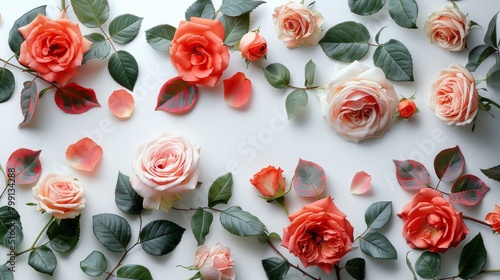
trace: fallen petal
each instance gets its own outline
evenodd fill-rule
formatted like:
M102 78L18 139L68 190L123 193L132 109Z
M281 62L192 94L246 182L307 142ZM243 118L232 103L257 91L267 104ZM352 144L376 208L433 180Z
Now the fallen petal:
M108 106L111 112L116 116L123 119L130 117L134 109L134 99L132 95L127 91L123 89L119 89L114 91L108 98Z
M101 147L91 139L86 137L73 144L69 145L66 151L66 159L69 164L74 168L79 170L88 171L92 171L103 155L103 151Z
M238 108L246 104L251 97L252 85L251 81L241 72L237 72L236 74L229 78L223 81L224 85L224 98L227 104L232 107Z
M371 186L371 179L372 179L370 175L363 171L359 171L361 172L357 172L354 176L351 184L350 191L353 194L362 194L370 190Z

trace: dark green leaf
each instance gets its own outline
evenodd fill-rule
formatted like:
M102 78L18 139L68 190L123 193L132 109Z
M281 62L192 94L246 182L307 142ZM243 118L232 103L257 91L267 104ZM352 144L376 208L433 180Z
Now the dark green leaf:
M416 29L417 27L416 23L418 14L418 3L414 0L389 0L388 5L389 13L393 20L400 26L406 28Z
M490 189L481 179L474 175L463 175L458 178L454 183L451 190L449 197L451 201L464 205L470 206L475 205L480 202L485 195Z
M218 20L223 24L225 32L224 39L224 44L228 46L232 46L241 40L242 36L249 32L250 20L250 15L251 14L247 13L237 17L232 17L224 15Z
M15 267L9 268L11 267L7 267L7 265L0 265L0 279L5 280L14 280L14 277L13 270L15 270Z
M109 5L107 0L71 0L71 4L76 15L79 21L84 25L90 28L96 28L102 26L107 20L109 16Z
M486 45L479 45L471 50L468 55L468 61L466 65L467 69L472 72L476 70L485 59L488 58L491 54L495 53L496 49L490 46Z
M262 260L262 265L266 274L268 280L284 280L289 270L289 263L277 257L273 257Z
M235 235L244 237L251 236L259 236L266 233L266 229L264 225L258 218L236 206L232 206L226 210L222 211L220 215L220 221L223 227L229 232Z
M0 228L2 229L0 233L0 244L1 244L8 248L12 247L19 248L23 240L23 236L22 225L21 221L20 216L16 209L8 206L2 206L0 209Z
M146 225L140 232L140 243L143 249L149 254L155 256L161 256L171 252L180 242L185 229L174 223L166 220L155 220Z
M215 15L215 9L211 0L196 0L187 10L185 13L185 19L189 22L192 16L201 18L214 19Z
M424 251L417 260L415 264L416 273L421 277L425 279L432 279L438 275L439 275L441 268L441 258L440 254L432 252Z
M227 204L232 195L232 188L233 182L231 173L226 173L215 180L212 184L209 190L208 197L208 207L212 207L219 204Z
M79 240L80 230L80 215L72 219L63 219L58 222L54 221L50 224L46 232L51 244L52 249L57 252L64 253L71 251L77 244Z
M109 43L103 35L98 33L93 33L83 36L90 41L93 43L88 51L84 53L83 59L83 63L91 59L101 59L101 60L105 58L109 55L111 48L110 44Z
M206 235L209 233L211 224L213 220L213 214L202 209L203 208L198 208L194 215L192 217L191 221L191 225L192 231L194 236L197 241L198 246L200 246L204 244Z
M108 64L108 68L109 72L115 81L126 88L132 91L134 87L138 77L139 71L138 65L134 57L129 53L123 50L119 50L111 55Z
M46 5L44 5L33 9L29 11L16 20L10 30L9 35L8 42L10 48L18 58L19 55L21 45L25 40L21 33L19 32L19 28L27 25L33 21L39 14L46 15Z
M316 68L316 64L311 60L309 60L306 65L305 68L305 85L306 87L310 87L313 85L314 81Z
M486 264L487 258L487 253L482 237L479 232L470 242L465 245L461 253L458 266L459 273L458 276L464 279L469 279L474 277L478 275L483 269Z
M497 165L497 166L486 169L481 169L482 173L488 177L489 178L498 181L500 181L500 165Z
M394 247L388 239L383 235L378 232L371 231L367 233L360 238L360 247L363 252L368 255L375 258L388 259L397 259L397 252Z
M413 72L413 63L411 55L405 45L398 41L393 39L392 39L376 48L373 58L375 66L380 67L384 72L387 78L393 81L414 81Z
M376 202L370 205L365 212L365 222L368 228L379 229L386 225L390 219L392 214L392 201L379 201L381 202Z
M348 3L351 12L352 12L358 15L362 15L364 16L373 14L379 11L384 6L385 2L385 0L349 0Z
M438 178L443 181L450 182L455 180L462 174L464 167L465 163L465 159L459 147L455 145L455 147L443 150L437 154L434 160L434 166L435 172Z
M140 265L125 265L121 267L120 267L117 272L118 279L123 280L153 280L153 276L152 278L150 271L145 267Z
M266 67L262 69L265 77L266 79L273 87L281 89L287 87L290 82L290 73L288 69L282 64L278 63L274 63L270 64Z
M111 21L109 25L109 31L111 39L115 42L120 44L124 44L129 42L133 40L137 35L139 31L143 18L130 14L124 14L118 16Z
M107 265L107 261L105 257L101 252L97 251L93 251L92 253L88 255L85 259L80 262L80 267L83 272L88 275L92 277L97 277L101 275L106 271Z
M496 87L500 86L500 55L498 51L495 55L496 59L496 63L491 67L486 75L486 81L488 86L492 87Z
M265 1L261 1L241 0L223 0L221 5L220 10L224 15L236 17L250 12L256 8L258 6L264 3L265 3Z
M132 187L129 180L129 177L119 172L116 185L115 192L115 202L118 208L127 213L133 215L138 215L145 212L145 210L143 207L143 198L139 195L137 193Z
M345 267L346 271L348 272L350 276L357 280L360 280L365 279L365 260L362 258L354 258L347 261Z
M488 28L485 34L484 39L484 43L494 48L496 48L498 47L497 36L497 21L498 11L492 18L489 23Z
M118 215L105 213L107 214L98 214L93 217L93 231L95 236L101 244L109 250L113 252L122 252L126 250L126 247L129 242L131 238L131 230L130 226L126 220Z
M1 68L0 71L0 103L2 103L8 100L12 95L15 88L15 80L14 76L11 71L5 68Z
M94 90L90 88L85 88L75 83L69 83L57 89L54 98L56 105L64 112L70 114L81 114L86 112L91 109L96 107L100 107L97 97Z
M367 28L363 25L352 21L348 21L336 25L330 28L319 42L325 54L329 57L336 60L347 62L352 62L356 60L360 60L368 53L370 34Z
M288 119L292 119L298 113L299 109L307 105L308 101L308 96L306 91L302 89L295 89L288 95L285 102L285 106L288 117Z
M172 26L167 24L162 24L164 25L159 25L146 30L146 39L149 45L154 49L158 51L168 51L170 46L171 40L173 39L176 29L176 28Z
M23 126L27 124L31 121L33 117L39 100L39 96L37 90L37 86L35 82L30 81L26 81L23 85L24 87L21 93L20 100L22 113L24 117L23 120L19 125L19 127Z
M55 269L57 265L57 260L53 252L47 247L44 245L35 249L29 254L28 263L33 268L37 271L41 273L47 274L52 276Z

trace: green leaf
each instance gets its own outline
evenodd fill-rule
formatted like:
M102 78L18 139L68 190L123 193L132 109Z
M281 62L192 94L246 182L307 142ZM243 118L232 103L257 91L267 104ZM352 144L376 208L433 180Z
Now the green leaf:
M394 247L391 243L385 236L378 232L371 231L360 237L360 247L362 252L370 256L375 258L386 259L397 259L397 252Z
M0 103L2 103L8 100L12 95L15 88L15 79L13 73L9 70L5 68L1 68L0 71Z
M370 34L367 28L362 24L351 21L347 21L336 25L330 28L319 42L320 45L327 56L333 59L346 62L352 62L356 60L360 60L368 53Z
M355 14L364 16L371 15L381 10L385 3L385 0L349 0L348 3L351 12L355 13Z
M443 181L450 182L456 180L462 173L464 169L465 163L465 159L458 145L455 147L443 150L437 154L434 160L434 166L435 172L438 178Z
M269 84L276 88L282 89L287 87L290 82L290 73L288 69L282 64L278 63L274 63L270 64L266 67L262 69L265 77Z
M441 268L441 259L440 254L432 252L426 251L420 255L415 264L416 273L421 277L425 279L432 279L438 275L439 275Z
M63 219L58 222L54 220L49 226L46 233L50 241L50 244L53 250L60 253L65 253L71 251L77 244L79 240L80 230L80 215L72 219Z
M392 214L392 201L379 201L381 202L376 202L370 205L365 212L365 222L368 228L379 229L385 226L390 219Z
M232 17L224 15L218 20L223 24L225 32L224 39L224 44L228 46L233 46L241 40L242 36L249 32L250 22L250 14L249 13L236 17Z
M101 34L97 33L93 33L83 36L90 41L92 42L92 44L90 48L87 52L84 53L83 58L83 62L81 63L84 63L91 59L100 59L102 60L108 56L110 52L111 48L111 47L109 43L105 37Z
M10 268L5 265L0 265L0 279L5 280L14 280L14 277L13 270L15 270L14 268Z
M131 229L129 223L123 218L117 215L113 214L106 214L98 214L93 216L93 231L95 236L101 244L109 250L113 252L122 252L126 250L126 247L129 242L131 238Z
M107 267L107 261L105 257L101 252L97 251L93 251L92 253L88 255L85 259L80 262L80 267L83 272L88 275L92 277L97 277L101 275L106 271Z
M125 265L121 267L120 267L117 272L118 279L123 280L153 280L153 278L150 272L146 267L139 265Z
M258 218L251 214L243 210L238 206L232 206L226 210L222 211L220 215L220 221L223 227L229 232L235 235L244 237L253 236L259 236L265 234L266 230L265 226Z
M46 5L44 5L33 9L27 12L15 21L9 33L8 43L10 48L18 58L19 56L21 43L25 41L25 39L18 29L21 27L25 26L32 22L39 14L46 15Z
M309 60L306 65L305 68L305 81L304 85L307 87L311 87L313 85L314 81L316 68L316 64L311 60Z
M37 86L35 82L30 81L26 81L23 85L23 89L21 93L20 101L21 105L21 110L24 117L22 122L19 125L19 127L23 126L27 124L31 121L33 117L39 100L39 96L37 92Z
M500 54L497 52L495 55L496 59L496 63L491 67L486 75L486 81L488 86L493 87L498 87L500 84Z
M204 244L206 235L209 233L211 224L213 220L213 214L204 210L203 210L200 206L192 217L191 221L191 225L192 231L194 236L197 241L197 245L200 246Z
M479 45L474 48L469 52L468 57L468 61L466 65L466 67L469 71L473 72L479 67L481 63L485 60L491 55L496 52L495 48L488 45Z
M134 39L137 35L139 31L143 18L130 14L124 14L118 16L111 21L109 25L109 31L111 39L115 42L120 44L124 44L128 43Z
M138 77L139 71L138 65L134 57L129 53L123 50L119 50L111 55L108 64L108 68L109 72L115 81L126 88L132 91L134 87Z
M308 101L308 96L306 91L302 89L295 89L288 95L285 102L285 106L288 117L288 119L291 119L296 116L300 108L301 108L307 105Z
M107 20L109 16L109 5L107 0L71 0L71 4L75 13L75 14L80 22L87 27L92 28L96 28L102 26Z
M10 249L11 246L18 248L21 244L23 240L23 236L22 225L21 221L20 216L16 209L8 206L2 206L0 209L0 229L1 227L0 236L0 244L1 244Z
M262 265L266 274L268 280L281 280L285 279L290 267L289 263L277 257L269 257L271 258L263 259L262 261Z
M159 25L151 28L145 31L146 35L146 39L148 43L151 47L157 51L168 51L172 40L176 31L176 28L172 26L167 24L162 24L164 25Z
M154 220L146 225L141 231L139 236L141 245L144 250L149 254L155 256L161 256L171 252L180 242L185 229L174 223L170 221L164 220Z
M487 253L482 237L479 232L470 242L465 245L461 253L458 266L459 273L458 276L464 279L469 279L474 277L478 275L483 269L486 264L487 258Z
M399 82L402 81L414 81L413 72L413 63L411 55L405 45L397 40L392 39L387 42L383 44L376 48L375 52L373 57L374 65L381 68L384 72L388 79Z
M138 215L145 212L145 210L143 207L143 198L139 195L137 193L132 187L129 180L129 177L120 172L119 172L115 189L115 202L118 208L127 213L133 215Z
M488 28L485 34L484 39L484 43L494 48L498 48L497 35L497 23L498 11L492 18L489 23Z
M192 16L196 17L210 19L214 19L215 17L215 9L211 0L197 0L186 10L185 15L185 19L189 22Z
M347 261L345 267L346 271L348 272L350 276L357 280L360 280L365 279L365 260L362 258L354 258Z
M233 182L231 173L226 173L215 180L212 184L209 190L208 197L208 207L212 207L219 204L227 204L232 195L232 188Z
M414 0L389 0L388 5L389 13L392 19L400 26L404 28L416 29L417 27L416 23L418 14L418 3Z
M265 3L265 1L261 1L241 0L223 0L221 5L220 10L224 15L236 17L250 12L256 8L258 6L264 3Z
M459 177L453 184L449 198L453 202L468 206L473 206L480 202L486 194L490 189L481 179L474 175L464 175Z
M499 165L486 169L481 169L481 172L489 178L498 181L500 181L500 165Z
M33 268L37 271L41 273L47 274L52 276L55 269L57 265L57 260L53 252L47 246L43 245L37 248L36 248L29 254L28 263Z

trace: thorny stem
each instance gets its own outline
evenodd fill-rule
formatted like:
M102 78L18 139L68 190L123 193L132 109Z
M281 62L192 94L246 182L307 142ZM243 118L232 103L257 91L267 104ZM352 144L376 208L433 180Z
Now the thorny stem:
M290 263L284 255L273 245L271 241L267 241L268 245L287 263L288 263L289 267L291 267L297 270L309 278L315 280L319 280L319 278L316 278L304 270L299 267L298 265L294 265Z

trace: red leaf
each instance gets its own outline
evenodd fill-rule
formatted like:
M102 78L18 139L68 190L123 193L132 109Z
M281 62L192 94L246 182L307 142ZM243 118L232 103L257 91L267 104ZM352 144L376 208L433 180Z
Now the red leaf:
M440 152L436 156L434 160L434 165L435 171L437 176L440 180L449 182L453 181L459 177L462 173L465 165L465 160L463 155L459 147L455 145L455 147L444 150Z
M224 85L224 98L226 102L229 106L237 108L242 106L247 103L251 96L252 88L252 83L242 72L238 72L231 77L223 81Z
M69 145L66 151L66 158L68 163L74 168L80 170L88 171L92 171L103 155L103 151L101 147L95 142L91 138L86 137L73 144Z
M292 181L294 189L300 196L307 197L321 197L326 189L326 176L323 168L317 164L312 162L299 159L299 162L297 166L295 171L295 175Z
M411 191L415 191L419 190L428 186L430 182L430 175L424 165L419 162L412 160L405 160L403 161L393 160L396 166L396 172L397 180L400 185L403 189Z
M24 117L23 121L18 126L22 126L30 122L35 112L36 106L39 100L39 96L37 92L37 87L36 83L29 81L24 82L24 87L21 93L20 102L22 113Z
M183 80L179 77L174 77L166 82L161 89L157 101L157 106L155 110L161 110L172 113L184 113L190 110L195 104L197 100L198 96L198 89L196 85L191 85L187 82Z
M54 97L56 104L60 109L66 113L73 114L79 114L84 113L91 109L95 107L100 107L95 93L93 89L83 87L75 83L71 83L65 85L57 90Z
M14 170L16 184L31 184L37 182L40 176L42 170L41 163L39 157L41 150L35 151L28 149L22 148L13 152L9 157L7 161L6 168L7 172L12 172L9 170Z
M449 196L450 200L459 204L470 206L474 205L481 201L484 196L490 189L481 179L473 175L464 175L458 178L453 185L451 192Z
M127 91L123 89L119 89L114 91L108 98L108 107L113 114L119 118L124 119L130 117L134 109L134 99L132 95Z

